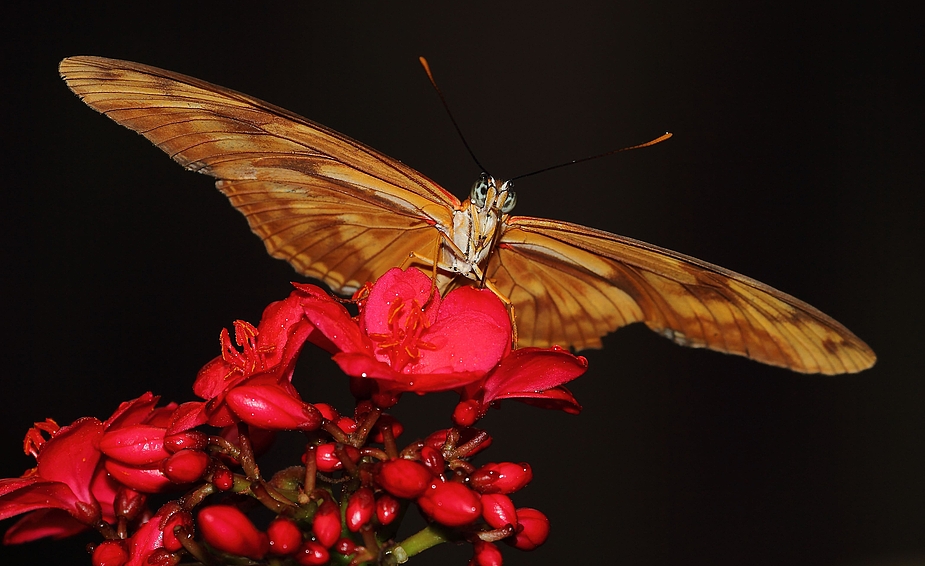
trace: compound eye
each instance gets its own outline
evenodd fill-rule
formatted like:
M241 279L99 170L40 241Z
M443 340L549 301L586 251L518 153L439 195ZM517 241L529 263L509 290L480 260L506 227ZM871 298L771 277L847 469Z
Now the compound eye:
M516 202L516 193L510 188L508 188L507 195L500 211L505 214L511 212L515 206Z
M486 204L488 190L491 184L491 183L487 175L483 173L477 181L472 186L470 194L470 200L478 206L483 208Z

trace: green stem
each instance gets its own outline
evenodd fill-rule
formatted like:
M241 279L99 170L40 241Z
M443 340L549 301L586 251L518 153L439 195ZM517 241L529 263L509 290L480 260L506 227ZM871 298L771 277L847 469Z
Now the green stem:
M437 545L449 541L452 537L451 532L442 527L433 524L428 526L389 549L389 553L397 558L399 564L405 562L409 558Z

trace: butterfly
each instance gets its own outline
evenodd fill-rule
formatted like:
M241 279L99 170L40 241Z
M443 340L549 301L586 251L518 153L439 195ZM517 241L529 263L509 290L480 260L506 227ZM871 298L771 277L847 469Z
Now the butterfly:
M806 303L755 280L707 262L640 241L564 221L510 215L516 200L512 185L482 174L465 202L410 167L336 131L261 100L192 77L128 61L84 56L63 59L58 70L68 85L87 105L146 137L187 169L217 177L217 187L243 215L272 256L288 261L300 274L321 280L337 293L350 294L393 267L415 265L433 274L440 292L468 283L490 288L513 308L520 346L563 346L577 350L601 347L601 337L623 326L638 322L684 346L708 348L805 373L854 373L871 367L877 358L871 349L844 326Z

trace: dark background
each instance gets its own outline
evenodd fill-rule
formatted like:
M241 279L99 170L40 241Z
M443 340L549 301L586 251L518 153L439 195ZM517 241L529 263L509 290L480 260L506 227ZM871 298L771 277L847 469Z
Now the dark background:
M459 2L287 2L150 4L131 12L121 5L5 8L3 24L2 214L3 410L0 414L0 477L15 477L34 464L19 451L22 436L33 421L51 417L64 424L86 414L106 418L119 402L151 389L168 400L193 400L190 384L200 366L218 353L218 332L237 318L257 322L264 305L287 295L295 274L287 264L271 258L208 178L184 171L143 139L88 109L62 84L55 67L64 56L90 54L134 60L195 76L263 98L348 134L408 163L463 198L477 173L415 60L426 55L473 149L494 175L507 177L646 140L670 130L676 137L659 146L558 170L518 182L518 213L573 221L666 246L753 276L820 307L869 342L880 357L874 369L851 376L804 376L728 356L680 348L642 328L628 328L606 338L604 350L587 352L591 369L571 387L585 409L578 417L510 404L483 421L496 440L486 459L532 462L536 479L514 501L546 511L554 526L547 545L529 554L504 547L505 564L925 565L925 490L923 472L925 382L921 365L923 173L923 41L919 19L896 3L860 2L831 11L803 2ZM346 382L321 355L309 352L296 380L307 401L332 400L347 411ZM405 398L396 410L411 438L447 426L453 395ZM89 563L78 550L89 539L0 549L4 564ZM450 547L413 558L412 564L466 564L468 549Z

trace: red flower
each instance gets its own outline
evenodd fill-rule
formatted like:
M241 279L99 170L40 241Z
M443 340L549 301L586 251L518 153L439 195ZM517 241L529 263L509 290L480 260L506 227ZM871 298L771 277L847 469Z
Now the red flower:
M301 286L286 299L272 303L266 308L257 327L243 321L235 321L235 343L241 350L232 345L227 328L220 335L222 354L204 366L198 375L193 388L195 393L206 401L185 403L175 415L169 429L170 434L190 429L205 423L219 427L225 427L240 421L267 429L313 429L321 424L321 414L311 405L303 402L290 381L299 352L313 328L304 317L300 303L312 291Z
M454 290L441 299L429 277L415 267L405 271L395 268L385 273L372 287L360 307L359 328L346 309L326 296L317 295L303 302L306 316L327 340L327 344L315 340L314 335L309 339L335 353L334 359L347 375L376 380L380 394L398 394L409 391L420 393L450 390L480 380L511 350L511 326L507 310L491 291L465 287Z
M41 423L27 433L25 445L27 452L35 455L37 466L18 478L0 480L0 520L28 512L4 534L4 543L9 544L25 542L48 536L58 538L72 535L101 520L111 521L115 519L114 502L119 486L106 472L102 465L103 455L100 449L101 440L107 431L135 425L164 414L164 409L154 409L159 398L149 392L136 399L121 404L112 416L104 422L92 417L84 417L56 431L52 422ZM46 442L40 432L50 433L50 437Z

